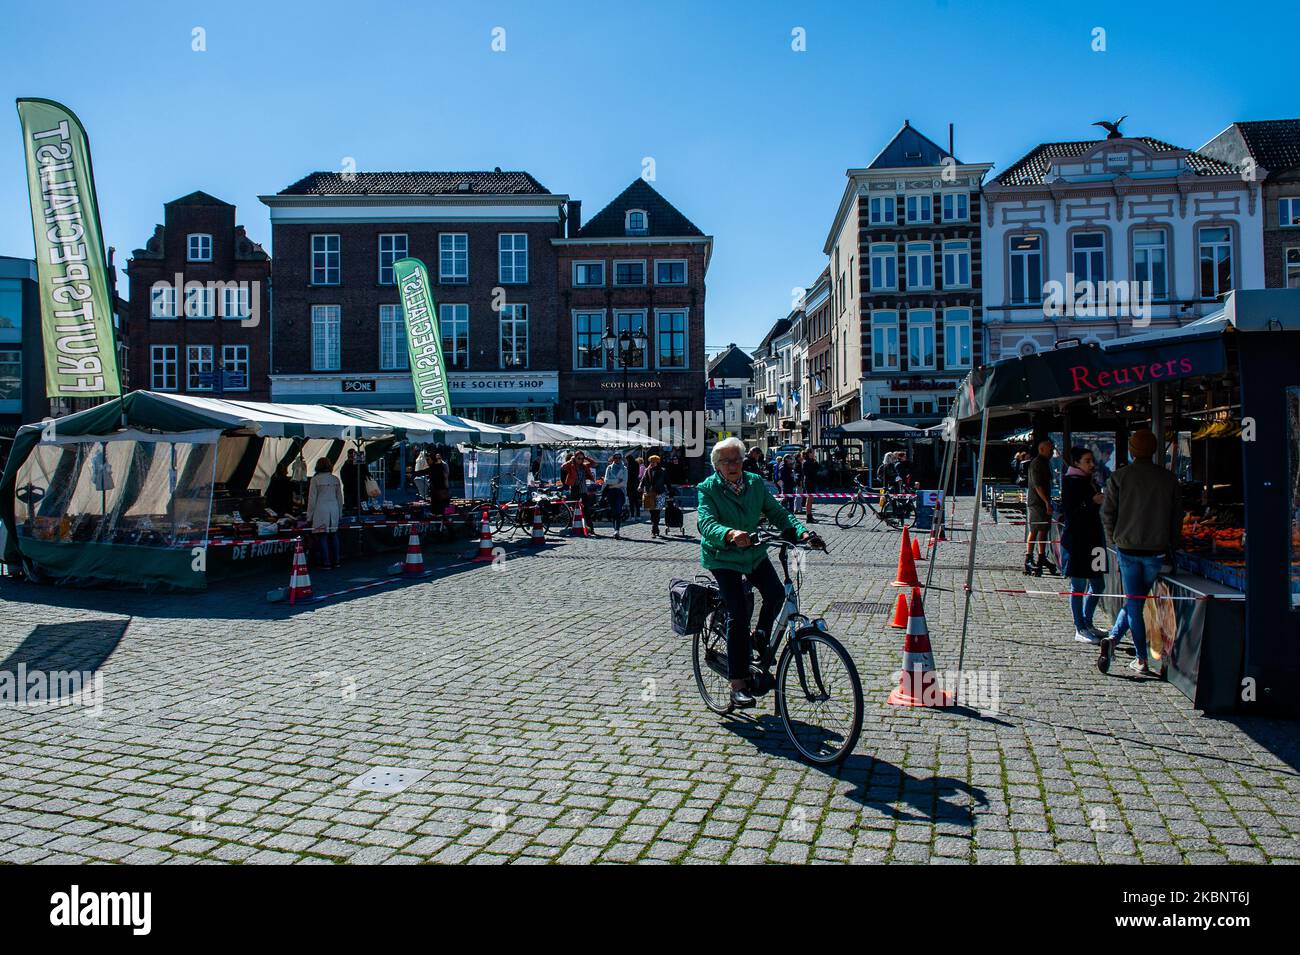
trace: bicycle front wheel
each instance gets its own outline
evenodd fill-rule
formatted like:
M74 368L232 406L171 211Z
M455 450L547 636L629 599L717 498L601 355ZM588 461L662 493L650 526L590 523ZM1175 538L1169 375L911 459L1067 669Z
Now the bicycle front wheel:
M858 672L846 649L833 636L810 627L800 631L785 648L778 666L776 691L778 712L788 736L802 757L816 765L830 765L841 761L853 751L861 731L863 716L863 696Z
M727 613L721 606L711 614L704 629L693 637L693 670L699 692L706 706L715 713L726 714L732 710L730 681L727 670Z
M866 510L864 505L858 500L854 499L841 506L837 511L835 517L835 524L842 529L847 529L858 525L865 515Z

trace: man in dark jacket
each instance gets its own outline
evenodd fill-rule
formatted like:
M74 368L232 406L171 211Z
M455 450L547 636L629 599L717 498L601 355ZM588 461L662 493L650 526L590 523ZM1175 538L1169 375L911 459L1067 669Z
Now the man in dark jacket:
M340 469L340 478L343 485L345 509L356 513L360 496L360 484L362 467L358 461L358 453L354 450L348 450L347 459Z
M1128 444L1133 463L1116 471L1108 480L1101 515L1106 537L1117 550L1120 576L1127 600L1108 637L1102 641L1098 667L1103 673L1108 672L1116 646L1126 630L1131 629L1136 656L1129 668L1149 676L1147 645L1142 598L1149 593L1165 562L1170 561L1181 534L1181 515L1177 481L1173 474L1153 461L1158 441L1151 431L1144 429L1133 432Z

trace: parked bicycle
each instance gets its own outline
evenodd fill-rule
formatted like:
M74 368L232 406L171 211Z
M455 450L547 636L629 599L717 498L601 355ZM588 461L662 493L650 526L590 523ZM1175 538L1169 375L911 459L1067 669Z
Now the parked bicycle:
M809 543L794 543L772 532L759 532L754 545L778 547L785 588L785 603L772 629L773 639L753 645L750 664L750 689L756 696L776 691L776 711L792 744L805 760L818 765L831 765L842 760L853 750L860 734L863 717L863 696L858 672L846 648L830 633L823 619L811 619L800 612L801 570L791 577L789 550L813 550ZM706 707L721 715L733 711L727 656L728 613L712 581L705 585L695 584L698 599L704 600L703 612L698 615L706 621L693 635L693 668L697 686Z
M837 510L835 517L836 525L843 529L848 529L858 525L869 512L879 521L894 530L900 529L914 516L915 508L913 495L884 492L868 487L856 478L854 496Z

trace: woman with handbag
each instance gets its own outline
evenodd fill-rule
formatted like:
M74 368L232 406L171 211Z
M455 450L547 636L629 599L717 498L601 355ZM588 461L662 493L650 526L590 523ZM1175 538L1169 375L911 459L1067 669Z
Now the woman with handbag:
M660 536L659 528L660 516L664 508L670 488L665 470L658 455L650 455L640 483L643 505L650 513L652 525L652 537L656 538Z
M329 569L338 568L340 560L338 528L344 505L344 487L339 477L334 474L327 458L321 457L316 462L315 473L308 486L307 522L312 526L313 536L320 550L322 567Z

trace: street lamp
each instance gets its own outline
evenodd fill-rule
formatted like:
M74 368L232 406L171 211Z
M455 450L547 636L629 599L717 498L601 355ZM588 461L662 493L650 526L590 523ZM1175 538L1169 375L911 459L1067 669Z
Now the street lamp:
M617 366L623 370L623 403L626 409L629 399L629 369L634 364L639 364L649 341L642 330L615 332L608 328L602 339L603 344L617 362Z

